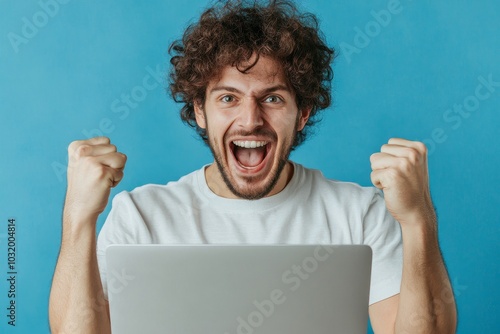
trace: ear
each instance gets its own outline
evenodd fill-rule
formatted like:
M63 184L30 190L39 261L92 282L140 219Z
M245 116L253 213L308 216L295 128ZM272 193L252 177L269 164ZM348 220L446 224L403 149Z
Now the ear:
M311 113L312 107L308 107L300 111L299 119L297 127L297 131L302 131L305 126L309 118Z
M201 128L204 129L206 129L206 121L205 114L203 110L203 107L198 103L200 102L196 101L193 104L195 113L195 117L197 125Z

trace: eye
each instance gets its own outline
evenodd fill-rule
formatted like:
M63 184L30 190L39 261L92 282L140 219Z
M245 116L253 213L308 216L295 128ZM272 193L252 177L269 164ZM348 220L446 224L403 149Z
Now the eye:
M270 95L272 96L268 96L264 101L266 103L279 103L283 101L281 98L275 95Z
M225 103L229 103L234 102L235 99L234 96L230 95L224 95L220 100Z

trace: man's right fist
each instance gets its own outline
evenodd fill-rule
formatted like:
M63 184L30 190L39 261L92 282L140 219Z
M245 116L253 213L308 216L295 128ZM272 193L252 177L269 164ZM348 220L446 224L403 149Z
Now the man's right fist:
M86 140L72 142L68 148L68 155L69 159L67 177L68 182L64 215L73 221L78 220L97 219L97 216L104 211L107 203L111 188L116 186L120 182L123 177L123 170L125 165L126 159L125 155L117 151L116 147L110 143L109 138L103 137L97 137Z

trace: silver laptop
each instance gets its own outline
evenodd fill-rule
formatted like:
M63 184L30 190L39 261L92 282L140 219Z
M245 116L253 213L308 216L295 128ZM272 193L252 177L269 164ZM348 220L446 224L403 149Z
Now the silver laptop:
M108 285L112 332L116 334L136 333L207 334L298 334L367 333L368 305L372 255L370 247L361 245L124 245L111 245L106 251Z

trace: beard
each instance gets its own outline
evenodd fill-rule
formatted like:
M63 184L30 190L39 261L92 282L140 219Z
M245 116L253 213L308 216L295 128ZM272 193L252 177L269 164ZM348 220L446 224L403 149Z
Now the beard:
M270 193L276 185L288 161L289 156L293 148L293 144L297 131L297 127L299 120L298 115L292 136L289 138L285 138L284 143L281 149L275 153L278 157L276 165L265 178L266 182L261 187L251 187L252 183L257 182L257 177L250 176L245 178L246 182L250 186L244 187L239 187L236 183L232 181L228 164L225 163L220 149L215 141L211 139L209 129L207 126L206 132L208 140L208 144L213 155L219 172L228 189L236 196L241 199L252 200L261 199ZM276 139L277 135L269 130L261 129L256 129L255 131L242 133L243 132L237 133L242 136L259 135ZM274 163L274 160L267 163Z

